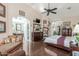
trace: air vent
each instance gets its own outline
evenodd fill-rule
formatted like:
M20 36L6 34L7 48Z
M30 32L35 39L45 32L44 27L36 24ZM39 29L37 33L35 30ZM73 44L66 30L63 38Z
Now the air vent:
M66 8L69 10L72 8L70 7Z
M21 10L19 10L19 15L21 16L25 16L25 12Z

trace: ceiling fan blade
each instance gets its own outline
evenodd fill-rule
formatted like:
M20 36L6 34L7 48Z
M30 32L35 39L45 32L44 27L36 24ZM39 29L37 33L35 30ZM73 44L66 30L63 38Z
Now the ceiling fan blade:
M56 12L52 12L50 13L56 14Z
M44 10L47 10L45 7Z
M57 8L53 8L55 9L51 9L53 10L57 10Z
M47 14L48 17L49 13L49 11Z
M46 13L48 12L42 12L42 14Z

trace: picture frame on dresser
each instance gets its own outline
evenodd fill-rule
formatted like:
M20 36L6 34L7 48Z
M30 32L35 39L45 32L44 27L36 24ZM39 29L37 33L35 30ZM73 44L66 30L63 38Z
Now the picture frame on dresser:
M0 33L5 33L6 31L6 22L2 21L0 21Z
M5 17L6 17L6 8L1 2L0 4L0 16Z

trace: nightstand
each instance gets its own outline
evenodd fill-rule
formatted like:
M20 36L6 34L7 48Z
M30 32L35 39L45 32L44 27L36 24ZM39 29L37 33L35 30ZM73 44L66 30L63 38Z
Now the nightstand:
M79 47L73 47L72 50L72 56L79 56Z

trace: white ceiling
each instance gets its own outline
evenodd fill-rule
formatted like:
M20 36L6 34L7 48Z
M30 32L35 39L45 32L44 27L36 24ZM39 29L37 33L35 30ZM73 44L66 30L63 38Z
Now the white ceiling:
M50 3L50 7L51 9L53 8L57 8L59 9L55 10L57 13L58 14L50 14L49 16L52 20L52 18L55 19L65 17L78 16L79 16L79 3ZM41 13L42 12L44 12L44 8L48 8L48 4L46 3L31 3L30 5ZM70 10L67 8L71 7L71 9ZM45 13L44 15L46 15Z

